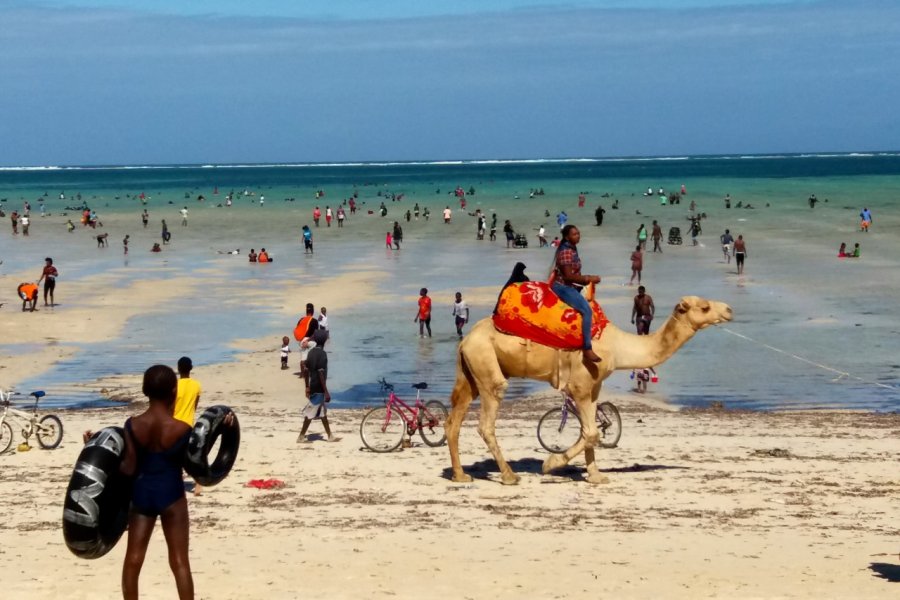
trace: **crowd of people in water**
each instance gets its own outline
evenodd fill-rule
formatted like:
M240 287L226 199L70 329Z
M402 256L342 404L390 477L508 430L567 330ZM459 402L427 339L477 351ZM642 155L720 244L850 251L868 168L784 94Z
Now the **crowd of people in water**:
M343 228L349 215L356 215L361 203L357 190L349 196L332 204L316 205L311 211L312 225L304 224L300 233L305 255L314 253L313 229L321 226ZM652 220L652 230L640 222L636 230L634 250L629 255L631 275L629 284L641 283L648 238L653 242L652 253L663 253L663 232L659 220ZM466 190L458 186L449 193L455 197L463 214L475 219L475 240L496 242L500 219L493 209L489 214L480 208L466 212L466 199L476 193L474 186ZM403 220L408 224L421 220L430 221L430 208L416 200L413 206L400 211L401 218L393 221L385 236L385 249L400 250L404 241ZM560 235L548 234L547 222L543 222L530 229L536 232L537 248L550 248L558 251L566 245L565 231L570 219L566 209L560 209L554 217ZM735 238L727 228L719 239L726 264L734 260L738 274L743 274L748 252L743 233ZM12 235L30 236L32 203L24 199L21 210L14 209L9 213ZM97 212L78 194L78 205L66 205L66 210L77 210L80 214L80 226L95 230L104 226ZM686 217L693 247L698 245L707 213L699 210L696 201L691 199ZM506 248L528 248L529 237L515 228L511 219L503 219L502 230ZM658 198L661 206L679 204L687 195L686 186L682 185L680 191L668 192L661 186L656 192L651 186L642 196ZM379 190L375 197L381 199L377 210L367 210L366 214L387 218L389 211L388 204L404 202L404 194ZM165 219L161 219L160 241L152 243L151 252L159 253L172 241L172 233ZM839 258L859 258L861 254L860 242L856 242L851 248L843 241L838 251ZM127 196L141 201L141 225L146 230L150 220L147 204L149 197L142 193ZM264 247L258 253L252 248L247 256L250 263L271 263L274 258ZM866 206L859 214L859 232L868 233L874 221L872 213ZM607 210L601 203L593 211L596 226L603 226ZM93 234L98 248L109 247L109 231ZM668 244L675 245L682 243L678 226L669 229ZM264 197L246 189L241 194L252 202L263 205ZM444 224L451 224L455 211L447 204L441 212ZM577 195L577 208L585 208L590 192L580 191ZM185 205L180 211L182 228L188 226L189 208ZM28 289L22 302L34 309L33 290ZM613 199L610 210L619 210L619 199L605 192L600 198ZM546 196L543 188L529 189L529 198ZM123 254L129 254L130 233L122 239ZM52 298L55 277L46 276L46 285ZM43 198L38 200L41 217L49 216ZM820 201L813 193L808 199L809 208L813 210ZM71 234L77 227L71 218L65 221L66 230ZM725 208L732 208L733 198L727 193L723 199ZM235 195L234 190L225 196L225 206L231 206ZM7 199L0 197L0 217L8 216L4 210ZM241 249L219 250L219 254L238 255ZM316 201L324 199L325 191L316 190ZM733 205L737 208L754 208L739 201ZM544 218L552 219L550 209L544 209ZM197 202L205 201L204 195L197 195ZM66 200L66 193L60 193L60 200ZM641 210L636 208L635 213L641 217Z

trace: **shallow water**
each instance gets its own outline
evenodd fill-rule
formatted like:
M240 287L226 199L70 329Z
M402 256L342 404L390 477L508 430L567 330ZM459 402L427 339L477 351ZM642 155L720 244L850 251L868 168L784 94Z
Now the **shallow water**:
M477 188L465 211L494 211L536 242L534 229L543 223L553 232L556 213L563 208L584 233L581 249L587 271L603 275L599 298L612 322L627 329L634 288L625 286L636 225L659 219L665 235L671 226L681 227L686 246L664 246L664 254L645 256L644 282L657 303L656 329L682 295L694 294L725 301L735 309L735 322L701 332L660 369L661 382L650 393L682 405L705 405L712 401L753 409L838 407L877 410L900 410L897 388L900 350L897 269L900 186L900 156L515 164L116 170L96 171L0 172L0 194L7 209L31 198L33 219L31 240L10 236L8 220L0 231L1 274L20 264L41 265L43 256L52 252L61 268L59 313L65 309L65 278L112 277L124 284L131 280L189 275L207 282L204 297L175 300L154 313L136 316L118 339L80 346L76 356L17 388L47 388L48 400L81 404L100 399L99 393L79 385L113 374L141 372L151 362L173 362L186 353L199 365L231 360L233 339L271 337L276 342L294 326L263 306L240 307L221 299L223 269L229 285L266 286L285 279L297 282L296 291L283 301L301 311L306 301L315 302L315 283L337 273L377 269L379 291L352 310L331 313L330 376L336 407L378 402L377 378L384 376L404 393L415 380L429 382L428 398L447 399L454 375L456 340L450 309L454 291L499 288L517 260L527 263L532 278L544 277L552 255L546 248L505 249L505 241L475 241L475 222L448 193L457 185ZM310 224L313 206L335 206L356 190L362 210L342 228L314 228L316 255L304 257L299 240L300 225ZM65 234L65 209L79 192L107 221L111 248L97 249L88 228ZM726 226L748 240L747 274L739 278L724 261L717 240ZM428 286L434 299L433 339L420 340L413 320L417 289ZM682 205L660 207L656 199L641 196L648 185L676 190L684 182L689 192ZM691 199L707 214L699 247L690 247L686 217ZM400 251L384 250L384 233L395 218L403 224L405 241ZM246 265L248 247L267 246L277 261L265 269ZM166 218L174 240L160 256L146 252L159 235L160 218ZM863 260L836 260L838 242L863 242ZM863 204L874 210L876 221L871 234L857 233L857 214ZM416 203L431 208L432 219L406 222L402 215ZM472 307L472 322L490 313L494 301L483 293ZM238 195L232 208L217 207L227 190L247 187L255 196ZM632 387L626 371L608 379L607 388L624 392ZM141 226L139 193L145 190L152 224L145 231ZM545 385L518 381L506 395L513 399ZM727 193L757 210L723 209L722 196ZM601 203L607 210L603 228L593 227L593 209ZM366 214L384 200L389 212L387 219ZM447 205L454 209L453 223L444 225L438 214ZM132 236L130 257L120 254L124 232ZM181 228L178 208L190 208L189 227ZM576 208L577 192L589 191L587 208ZM46 190L46 218L40 218L38 200ZM815 192L821 203L811 212L805 200ZM218 255L214 251L241 248L241 256ZM529 189L544 187L546 194L528 199ZM0 352L27 352L0 343ZM391 192L405 195L401 202L390 202ZM16 287L5 275L3 289Z

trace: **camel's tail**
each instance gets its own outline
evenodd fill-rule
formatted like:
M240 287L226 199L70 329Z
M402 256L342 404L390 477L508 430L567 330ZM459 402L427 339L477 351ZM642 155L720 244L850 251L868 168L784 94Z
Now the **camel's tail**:
M460 344L457 355L457 365L456 380L451 394L450 401L452 407L461 401L468 403L477 398L478 392L474 378L468 365L463 350L463 344Z

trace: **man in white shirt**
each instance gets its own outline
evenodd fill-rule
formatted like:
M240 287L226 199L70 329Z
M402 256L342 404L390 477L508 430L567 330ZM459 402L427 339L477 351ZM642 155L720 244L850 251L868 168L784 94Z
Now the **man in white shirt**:
M451 220L451 218L452 212L448 205L443 211L443 216L445 224L449 224Z
M455 318L455 322L457 333L460 339L463 337L462 328L469 320L469 309L466 303L462 299L462 295L460 292L456 292L455 297L455 301L452 313Z

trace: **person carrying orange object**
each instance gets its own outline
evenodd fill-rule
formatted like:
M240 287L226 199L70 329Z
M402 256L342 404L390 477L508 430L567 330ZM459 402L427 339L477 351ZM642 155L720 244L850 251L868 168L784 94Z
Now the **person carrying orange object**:
M300 365L301 375L305 380L307 376L306 365L306 361L309 350L315 347L315 343L312 339L314 333L319 327L318 321L314 315L315 310L313 303L307 303L306 308L306 314L298 322L294 329L294 337L300 344Z

